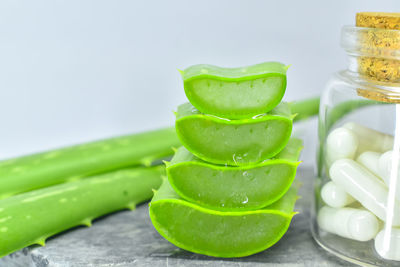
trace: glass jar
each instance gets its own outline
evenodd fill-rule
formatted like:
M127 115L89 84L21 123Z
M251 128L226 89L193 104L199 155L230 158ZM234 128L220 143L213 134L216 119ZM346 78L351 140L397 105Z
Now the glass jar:
M333 75L321 97L319 120L319 137L320 143L317 161L317 177L315 185L315 193L314 212L312 220L312 232L317 243L330 252L346 260L360 265L393 266L400 266L400 115L400 30L346 26L342 28L341 45L347 53L349 61L348 68Z

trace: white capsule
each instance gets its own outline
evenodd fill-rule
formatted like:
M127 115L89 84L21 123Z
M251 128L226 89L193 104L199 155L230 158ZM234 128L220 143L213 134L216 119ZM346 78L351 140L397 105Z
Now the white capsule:
M365 168L353 160L347 159L342 159L335 162L330 169L330 175L333 181L359 202L367 209L375 214L379 218L384 221L386 220L386 216L388 193L386 185L374 175ZM400 226L400 205L396 200L395 204L393 218L393 226Z
M378 161L378 163L379 173L380 173L382 178L388 186L389 183L391 170L392 162L392 156L393 152L391 150L382 154Z
M357 150L358 144L358 140L356 135L350 130L343 128L336 128L328 135L327 140L327 157L328 165L332 164L335 161L339 159L348 158L353 159Z
M360 154L366 151L373 151L382 153L388 150L393 148L394 143L394 139L392 135L390 135L371 129L359 124L352 122L344 124L343 127L350 130L358 137L359 143L357 154Z
M334 183L334 182L330 181L323 186L321 192L321 196L324 202L328 205L332 207L338 208L346 206L352 203L356 200L352 197L346 192L341 188Z
M391 174L392 168L392 158L393 152L391 151L385 152L387 153L382 154L379 160L378 164L379 172L386 185L389 187L390 185ZM400 200L400 171L399 169L398 176L398 180L396 183L396 190L395 195L398 200Z
M362 165L378 177L380 177L379 164L379 160L382 154L377 152L367 151L368 152L364 152L360 155L359 156L356 161Z
M322 229L326 231L346 238L353 239L359 241L367 241L373 239L379 231L379 222L377 218L369 211L351 208L334 208L325 206L320 209L318 213L317 220L319 225Z
M375 239L375 249L380 256L385 259L392 260L400 261L400 229L398 228L387 228L382 230L378 233L378 234ZM385 231L390 231L389 235L389 240L386 241L384 237L385 235ZM386 244L384 243L387 242Z

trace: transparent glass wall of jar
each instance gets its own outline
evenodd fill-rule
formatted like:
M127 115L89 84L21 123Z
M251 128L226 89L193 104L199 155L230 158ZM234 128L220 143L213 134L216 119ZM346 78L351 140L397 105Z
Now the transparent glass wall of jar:
M400 62L400 50L391 48L372 48L363 46L362 38L385 31L384 36L393 36L397 34L400 41L400 31L345 26L342 31L342 45L350 59L348 68L333 75L321 97L319 124L319 135L320 143L317 162L318 172L315 187L315 203L312 230L315 240L325 249L351 262L364 265L389 266L400 266L400 103L400 85L396 75L396 64ZM395 75L385 75L392 71Z

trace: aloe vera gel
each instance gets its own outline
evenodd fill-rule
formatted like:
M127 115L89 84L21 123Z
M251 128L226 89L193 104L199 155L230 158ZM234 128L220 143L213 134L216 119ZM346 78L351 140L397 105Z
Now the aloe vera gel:
M181 198L177 194L171 187L167 179L163 184L152 200L150 210L150 216L154 226L162 236L177 246L190 251L211 256L220 257L241 257L251 255L266 249L276 243L284 234L287 230L294 215L293 209L297 198L297 186L293 186L282 198L270 205L264 208L255 210L232 212L220 211L203 207L199 205Z
M247 256L264 250L278 242L287 230L293 217L298 185L295 178L302 141L291 137L293 120L295 116L291 111L290 105L281 101L286 88L286 66L276 62L268 62L248 67L228 69L207 65L198 65L190 67L182 72L185 92L190 102L179 106L176 115L176 132L183 146L177 150L171 162L166 162L167 177L150 204L150 216L156 230L165 238L180 248L194 252L217 257L238 257Z
M286 103L282 103L271 112L251 118L235 120L230 120L200 113L188 103L178 107L176 126L177 133L183 145L196 156L206 161L221 164L226 164L234 166L254 164L273 157L283 149L289 140L292 129L292 116L289 108Z
M267 62L251 66L238 68L222 68L210 65L195 65L188 68L181 72L183 77L185 93L190 102L199 110L204 113L231 119L247 118L256 115L265 113L271 110L281 101L286 89L286 72L288 67L278 62Z
M173 188L186 199L203 206L223 211L226 210L250 210L264 207L274 202L282 197L288 190L295 177L297 167L299 163L298 160L299 153L302 147L302 142L298 139L292 139L282 153L271 159L259 164L242 167L223 166L208 163L197 158L183 147L179 148L167 169L169 180Z

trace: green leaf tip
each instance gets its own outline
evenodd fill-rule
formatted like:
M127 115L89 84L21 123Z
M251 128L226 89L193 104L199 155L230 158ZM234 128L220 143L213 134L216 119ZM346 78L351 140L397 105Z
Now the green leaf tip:
M149 158L151 157L147 158L143 158L141 161L141 162L145 167L149 167L151 166L153 162L153 158Z
M128 209L132 211L136 209L136 204L132 202L128 204L127 207Z
M180 69L177 69L183 79L184 73L184 71Z
M42 238L37 240L33 243L41 246L43 246L41 247L45 246L45 243L46 239L44 238Z
M162 161L165 165L167 168L170 164L170 162L165 160L162 160Z
M81 223L81 225L88 226L86 227L91 227L92 225L92 220L88 218L88 219L83 220Z
M286 72L292 65L293 64L288 64L290 65L286 65L284 68Z

